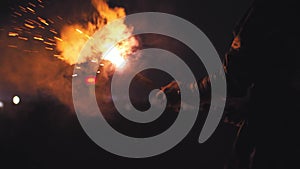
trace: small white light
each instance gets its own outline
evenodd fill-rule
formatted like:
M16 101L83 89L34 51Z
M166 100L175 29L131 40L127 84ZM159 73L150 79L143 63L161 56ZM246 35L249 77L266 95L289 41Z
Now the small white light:
M0 108L3 108L4 106L4 104L1 100L0 102Z
M20 97L16 96L14 96L12 102L13 100L13 103L17 105L18 104L20 103Z
M93 63L97 63L97 60L96 59L92 59L91 62Z

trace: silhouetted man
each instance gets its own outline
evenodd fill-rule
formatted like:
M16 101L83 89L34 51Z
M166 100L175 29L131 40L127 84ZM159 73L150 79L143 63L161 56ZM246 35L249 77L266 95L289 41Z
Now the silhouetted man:
M230 58L229 73L234 74L241 84L246 86L252 83L255 85L250 102L250 112L247 118L247 124L241 133L238 141L236 147L237 154L239 159L239 168L249 168L249 157L255 148L255 154L252 169L273 169L278 168L282 169L295 168L294 163L299 155L299 144L296 140L297 133L300 133L296 130L298 121L296 118L299 111L299 89L299 52L296 45L299 44L299 29L297 22L299 22L296 4L288 1L280 3L273 1L256 1L253 6L253 11L241 34L242 45L239 52Z

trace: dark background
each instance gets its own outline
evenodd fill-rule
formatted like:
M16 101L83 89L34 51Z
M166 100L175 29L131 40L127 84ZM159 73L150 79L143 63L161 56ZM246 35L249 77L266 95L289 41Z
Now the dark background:
M241 2L237 0L219 1L175 1L167 0L163 1L139 0L113 0L108 2L112 6L120 6L126 9L127 14L150 11L156 11L174 14L188 20L205 32L215 46L222 60L229 50L234 37L232 32L240 30L239 24L251 6L255 9L241 32L242 46L238 52L230 53L229 62L228 82L229 96L242 96L246 93L246 89L252 82L256 85L249 110L251 113L246 118L249 123L245 136L242 151L254 145L257 150L254 168L293 168L298 156L299 144L296 139L297 133L297 121L299 85L299 53L297 49L298 40L297 13L297 3L287 1L280 3L269 1L258 1L253 4L251 0ZM206 115L200 114L195 125L190 133L181 143L171 150L163 154L145 159L129 159L113 155L103 150L90 140L81 127L72 109L60 100L56 94L59 90L50 91L30 81L38 81L32 74L39 70L39 77L48 76L54 72L61 78L72 71L73 67L67 65L56 59L41 59L40 57L48 58L48 54L40 54L39 57L27 55L17 50L7 48L7 44L11 43L7 36L11 25L11 10L20 4L25 4L29 1L9 0L2 0L0 4L1 8L0 33L0 47L1 51L0 58L0 100L5 103L5 109L0 111L0 168L112 168L192 168L221 169L231 159L233 142L237 133L237 127L221 122L213 136L205 143L199 144L197 140ZM70 21L79 19L89 8L89 2L84 0L65 0L59 1L47 0L47 9L41 13L45 16L60 15ZM21 105L12 105L10 100L13 95L19 95L22 100ZM29 64L28 59L32 62L40 62L39 67L49 67L48 70L34 68L36 64ZM25 76L21 81L14 81L12 77L19 78ZM62 89L69 86L62 85ZM57 79L53 77L47 80ZM186 62L194 62L190 60Z

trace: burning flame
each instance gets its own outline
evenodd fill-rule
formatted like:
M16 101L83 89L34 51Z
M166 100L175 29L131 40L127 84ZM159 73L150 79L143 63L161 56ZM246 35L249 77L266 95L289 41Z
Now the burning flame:
M114 47L111 49L106 53L104 55L103 59L106 60L110 61L112 63L117 67L122 67L126 62L124 58L122 57L121 50L117 49L119 48Z
M124 8L114 7L116 8L110 8L105 0L92 0L92 3L99 15L96 19L96 23L88 22L84 26L77 24L72 25L68 25L63 28L61 32L61 38L56 38L57 48L61 53L60 55L55 55L59 58L63 60L70 65L83 63L97 58L92 58L95 56L86 56L86 58L81 58L78 61L78 56L81 50L88 40L92 40L95 45L97 49L97 53L99 53L102 55L102 59L107 60L117 67L122 67L126 62L126 57L133 52L134 47L138 46L138 42L135 38L131 37L133 29L124 24L124 19L120 21L112 22L116 19L121 18L126 16ZM105 29L105 36L90 38L94 33L102 28L108 23L111 23L111 25ZM121 43L117 41L120 39L128 39Z

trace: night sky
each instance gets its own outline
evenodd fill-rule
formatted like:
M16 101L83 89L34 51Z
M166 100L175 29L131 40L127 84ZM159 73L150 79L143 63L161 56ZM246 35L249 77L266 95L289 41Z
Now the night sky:
M36 0L0 0L0 100L3 105L0 109L0 168L103 168L107 169L124 168L188 168L223 169L225 165L230 169L241 169L245 163L246 156L256 151L253 163L253 168L282 168L293 168L296 161L299 156L299 143L296 138L298 134L298 122L296 117L300 110L299 104L300 84L299 53L297 44L299 44L298 9L296 3L287 1L280 3L269 1L254 1L250 0L206 1L142 0L110 0L108 5L124 7L127 15L139 12L161 12L173 14L183 18L194 24L206 34L216 48L222 61L226 54L229 59L227 76L228 94L227 116L245 121L245 126L242 130L235 150L232 149L239 128L222 120L212 137L203 144L197 142L200 132L205 120L207 111L200 113L194 126L185 139L174 148L160 155L144 159L131 159L117 156L105 151L95 144L86 134L80 126L72 105L71 80L74 67L52 56L56 51L46 51L40 44L31 39L25 43L19 41L8 36L13 26L22 24L22 20L15 19L11 16L19 4L23 6ZM87 19L86 14L93 11L89 0L44 0L44 10L38 11L41 16L49 18L59 15L65 19L65 24L80 23ZM194 53L181 43L169 38L161 36L149 35L149 37L140 37L144 42L143 47L159 47L164 49L173 50L189 64L198 76L199 82L203 78L201 62L195 60ZM147 126L138 128L134 125L125 125L126 121L108 115L111 124L125 133L141 137L149 135L145 131L153 134L161 132L167 127L171 125L176 116L164 116L158 121L152 122ZM239 33L241 40L241 49L233 51L230 49L235 33ZM159 87L169 80L167 75L156 76L154 71L147 74L156 80ZM250 101L245 105L237 101L247 94L247 89L253 85ZM11 100L16 94L21 100L19 104L14 105ZM63 24L56 24L55 29L60 30ZM24 50L40 51L36 52L24 52ZM8 47L16 44L18 48ZM174 99L172 95L168 98Z

